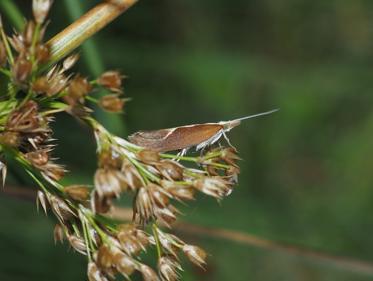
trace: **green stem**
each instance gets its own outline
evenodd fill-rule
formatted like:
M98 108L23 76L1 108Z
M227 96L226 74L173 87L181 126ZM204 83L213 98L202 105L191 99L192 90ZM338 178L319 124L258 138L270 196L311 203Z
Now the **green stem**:
M154 223L152 226L152 230L154 237L157 251L158 257L159 258L161 258L162 254L162 250L160 244L159 236L158 233L158 229L157 224Z
M22 30L24 26L25 23L24 18L22 14L18 8L14 3L12 0L1 0L0 3L0 8L3 12L10 20L13 26L18 30Z
M83 50L82 55L84 61L92 76L97 77L104 72L105 68L101 55L95 43L94 39L91 38L82 45ZM125 129L122 121L120 116L116 115L110 115L106 113L101 110L95 110L95 115L100 122L110 131L114 132L118 135L125 135ZM84 10L84 4L79 1L73 0L64 0L65 5L69 15L72 20L76 20L83 14ZM91 101L97 104L98 102L96 99L90 96L87 96L86 99Z

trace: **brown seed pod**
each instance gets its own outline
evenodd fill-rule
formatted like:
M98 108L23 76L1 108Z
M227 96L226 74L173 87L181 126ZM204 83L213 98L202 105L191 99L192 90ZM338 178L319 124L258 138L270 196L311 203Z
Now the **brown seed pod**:
M85 201L89 199L90 194L90 190L87 186L81 185L72 185L64 188L65 193L67 193L73 200L80 201Z
M120 92L121 91L122 81L123 76L118 72L116 71L107 71L100 76L97 81L100 85L109 89L112 91L116 92Z
M107 95L100 98L99 103L100 107L106 111L114 113L122 112L125 101L125 100L121 98L118 95L114 94L110 94L112 95Z
M183 173L184 167L180 164L175 161L171 160L162 160L162 161L156 164L156 168L158 169L162 176L169 180L181 180L183 177Z

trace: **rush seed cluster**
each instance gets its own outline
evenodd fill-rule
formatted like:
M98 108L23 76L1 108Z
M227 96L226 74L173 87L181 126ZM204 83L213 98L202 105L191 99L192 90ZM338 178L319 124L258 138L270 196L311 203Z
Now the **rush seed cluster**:
M74 54L58 64L50 65L51 49L43 40L46 27L45 22L52 0L33 0L34 18L26 23L23 32L7 36L0 20L0 72L8 82L6 91L0 93L0 170L4 182L7 174L7 160L12 159L30 176L38 187L37 205L45 211L53 213L56 219L54 237L56 241L65 241L78 252L87 256L88 263L87 276L90 281L115 280L118 274L129 280L135 272L140 273L145 281L161 280L166 281L180 280L180 255L184 255L197 266L204 267L207 254L200 247L189 244L169 232L180 213L176 204L196 199L195 194L199 192L220 200L231 193L239 172L237 151L231 147L205 145L199 157L156 151L139 146L110 133L91 116L93 103L110 112L121 112L126 100L123 96L122 81L124 77L116 71L109 71L94 80L70 71L79 57ZM93 187L86 185L63 186L60 181L68 171L52 157L53 148L58 144L53 138L53 132L50 126L56 114L61 112L71 114L91 128L97 144L97 169L93 178ZM122 196L131 196L133 200L133 221L126 224L120 224L109 216L115 201ZM157 264L153 268L143 262L141 258L151 248L155 249ZM98 96L97 88L104 88L107 94Z

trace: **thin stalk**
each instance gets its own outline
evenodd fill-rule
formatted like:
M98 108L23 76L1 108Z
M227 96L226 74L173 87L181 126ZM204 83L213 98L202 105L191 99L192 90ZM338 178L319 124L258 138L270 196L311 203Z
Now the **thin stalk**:
M51 57L50 64L54 64L69 54L89 38L99 31L137 2L137 0L113 0L111 1L106 1L96 6L65 29L51 39L48 43L51 48Z

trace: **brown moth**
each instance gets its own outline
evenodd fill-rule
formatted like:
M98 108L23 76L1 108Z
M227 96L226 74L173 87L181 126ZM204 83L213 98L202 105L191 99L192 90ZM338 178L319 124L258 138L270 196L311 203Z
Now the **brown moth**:
M223 136L227 141L230 144L229 140L225 134L240 124L242 120L248 119L270 114L278 110L278 109L236 119L229 121L222 121L215 123L196 124L177 127L152 131L143 131L137 132L129 136L129 141L134 144L149 149L159 152L163 152L179 150L185 151L190 148L196 146L196 150L200 150L215 143Z

